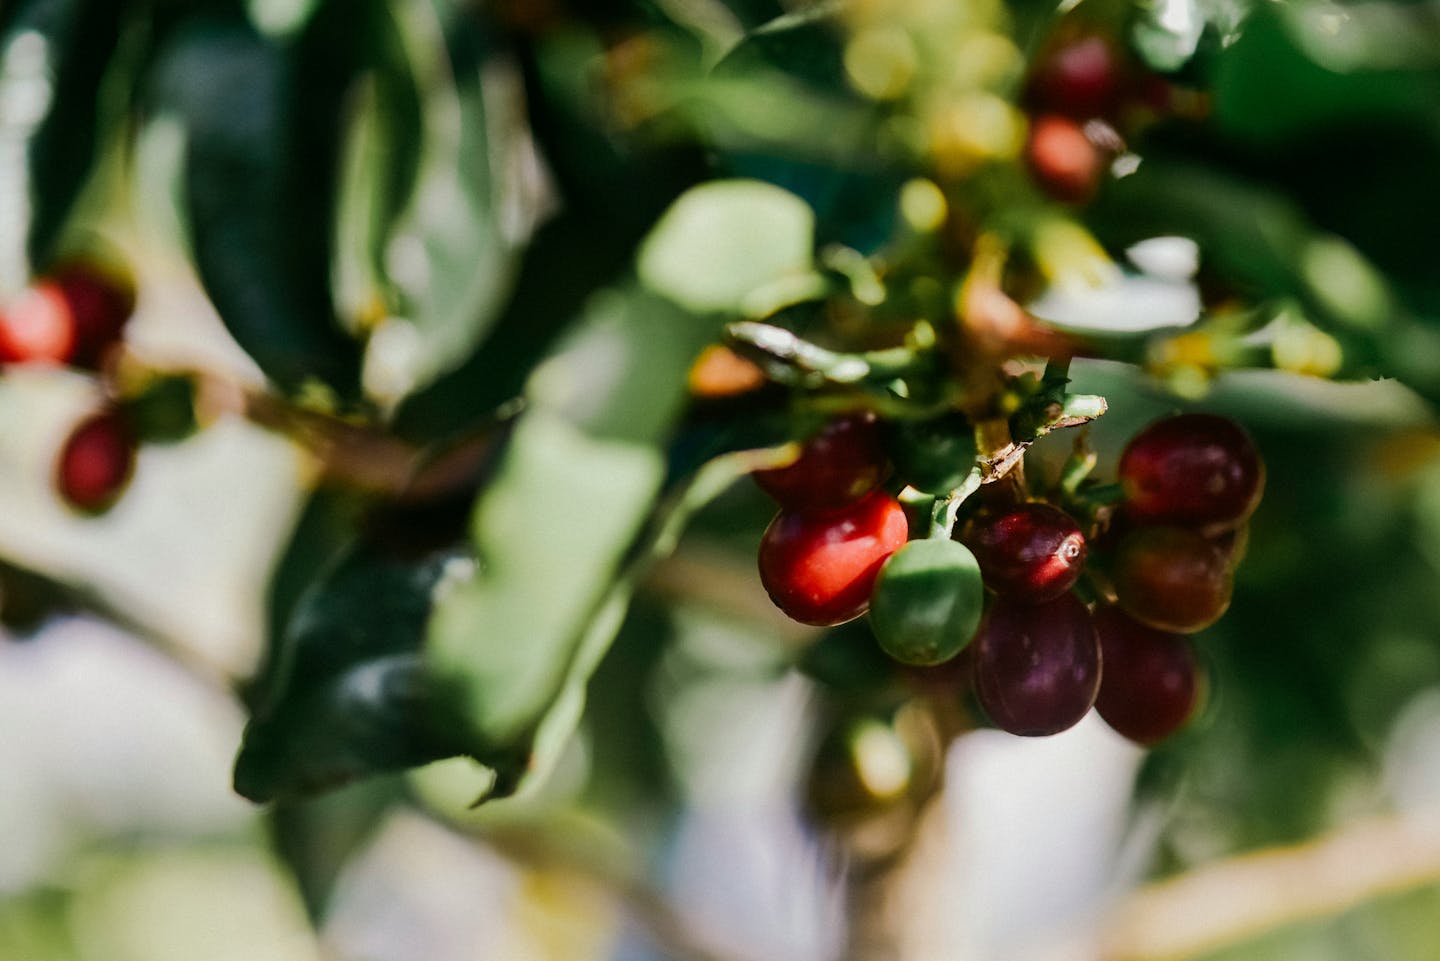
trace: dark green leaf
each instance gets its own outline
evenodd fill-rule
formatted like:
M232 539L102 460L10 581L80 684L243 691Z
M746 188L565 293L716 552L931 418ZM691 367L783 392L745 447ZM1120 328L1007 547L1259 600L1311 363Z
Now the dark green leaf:
M449 555L436 555L419 564L356 551L307 591L296 606L282 633L267 691L247 727L235 770L235 790L252 800L263 801L320 791L374 774L402 769L463 752L463 741L435 721L419 648L434 589L446 570Z
M286 47L262 36L240 18L195 17L171 38L158 69L157 105L178 112L186 130L185 190L195 262L206 288L232 335L277 385L289 392L319 381L350 401L358 395L360 349L339 324L329 288L341 104L357 68L355 50L344 42L352 35L331 21L345 15L345 4L331 3L322 8L298 38Z

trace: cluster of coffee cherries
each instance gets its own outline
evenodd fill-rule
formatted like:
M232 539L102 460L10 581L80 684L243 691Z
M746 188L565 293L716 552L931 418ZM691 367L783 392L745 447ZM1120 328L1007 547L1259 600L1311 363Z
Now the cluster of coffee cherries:
M132 313L136 297L130 279L114 265L85 260L65 262L31 283L21 294L0 307L0 362L9 367L24 365L66 366L87 371L103 371ZM108 400L75 425L61 447L54 469L54 486L64 502L80 512L98 513L112 505L132 476L138 442L136 432L124 409Z
M913 539L905 506L885 488L895 436L870 414L834 419L806 443L793 464L755 473L756 480L782 507L760 541L759 566L762 583L777 606L794 620L818 626L836 625L867 613L879 645L899 662L932 666L966 653L978 702L996 725L1014 734L1043 737L1075 725L1093 706L1115 731L1141 744L1152 744L1179 729L1195 713L1202 686L1197 659L1187 636L1213 624L1227 609L1248 521L1263 491L1264 466L1248 434L1227 418L1187 413L1156 421L1131 439L1118 463L1120 502L1073 513L1054 503L1026 498L1004 483L987 484L961 504L958 522ZM962 434L955 447L971 451L966 467L974 464L973 439ZM900 464L901 486L914 486Z

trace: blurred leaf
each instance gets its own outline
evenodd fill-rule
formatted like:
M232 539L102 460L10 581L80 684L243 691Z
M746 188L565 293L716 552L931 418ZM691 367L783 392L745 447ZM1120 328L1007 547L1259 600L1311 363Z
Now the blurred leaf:
M27 283L33 270L47 265L68 214L94 164L99 145L101 81L116 54L127 7L121 0L22 0L6 16L6 31L0 41L0 132L7 148L0 154L0 184L4 184L4 206L0 208L0 291L14 292Z
M532 406L520 420L493 483L481 494L472 523L472 540L481 564L473 579L444 593L430 623L427 656L452 712L464 719L476 756L498 769L497 795L514 792L526 777L544 773L568 738L583 708L585 686L618 629L634 586L623 565L653 515L667 470L662 445L684 400L687 367L700 347L716 335L717 327L636 289L599 298L565 345L534 372L527 392Z
M1353 17L1345 7L1329 3L1306 3L1291 7L1261 6L1251 17L1237 42L1216 59L1214 80L1215 118L1221 131L1256 145L1273 145L1313 135L1328 125L1351 122L1384 123L1391 120L1433 126L1440 121L1440 70L1416 70L1395 52L1418 47L1433 58L1440 32L1432 17L1409 15L1410 27L1396 31L1391 24L1373 25L1374 15ZM1407 17L1398 5L1389 8L1392 16ZM1362 4L1362 8L1384 9L1388 4Z
M1132 28L1132 35L1136 50L1149 66L1158 71L1173 72L1183 66L1196 51L1205 28L1205 18L1198 0L1148 0L1139 5L1138 16Z
M519 49L530 124L559 187L561 212L538 229L523 254L506 301L488 336L461 366L405 400L395 415L395 428L406 437L428 439L447 436L485 418L521 392L530 371L565 327L575 320L587 298L632 265L635 247L665 207L706 172L702 156L692 147L664 147L646 142L620 143L608 137L590 102L589 49L578 51L562 39L552 39Z
M349 93L348 125L342 150L335 234L334 284L342 310L352 317L366 317L380 306L393 304L398 296L386 267L387 246L396 222L413 192L421 158L421 104L417 81L401 42L391 6L366 2L360 10L366 17L367 66Z
M843 60L843 35L834 4L825 3L774 19L745 36L716 67L711 78L697 86L695 98L684 106L719 152L724 166L734 175L762 179L797 194L815 210L820 243L839 242L868 252L890 237L896 216L898 190L907 173L876 166L876 148L883 110L851 90Z
M495 321L510 273L510 256L517 243L527 238L543 199L533 169L526 167L529 133L524 111L524 92L514 62L495 46L477 17L455 13L447 3L412 0L396 5L394 24L422 97L418 128L396 132L415 139L405 147L418 151L419 167L413 191L396 220L377 236L384 272L398 294L399 319L417 335L405 358L404 387L428 384L469 356ZM394 107L381 104L377 116L387 117Z
M683 194L666 212L639 250L638 275L650 288L693 311L740 314L746 297L765 285L805 275L813 268L814 216L806 204L791 193L759 181L725 180L700 185Z
M284 47L259 35L243 18L195 16L171 38L158 69L157 106L178 111L186 130L185 189L195 262L207 291L232 335L279 387L292 392L317 379L351 401L358 395L359 348L338 323L329 287L341 105L358 65L351 32L339 21L355 15L351 4L332 0L317 12L293 43Z
M301 597L284 629L265 693L247 726L235 770L235 790L249 799L262 802L336 787L362 777L402 769L464 752L459 736L431 722L429 698L419 647L433 592L451 558L440 554L420 563L385 558L362 550L351 553Z
M333 488L320 488L310 495L271 574L267 592L267 660L245 694L252 711L270 711L283 694L294 668L295 646L284 643L283 638L297 606L304 597L355 543L365 504L362 498L350 491Z

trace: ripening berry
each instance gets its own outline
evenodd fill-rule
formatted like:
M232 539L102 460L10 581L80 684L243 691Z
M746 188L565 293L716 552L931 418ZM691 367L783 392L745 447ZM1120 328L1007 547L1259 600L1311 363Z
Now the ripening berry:
M1034 180L1043 191L1055 199L1065 203L1078 204L1088 201L1094 194L1105 171L1105 154L1089 139L1078 122L1059 115L1045 115L1035 119L1031 126L1025 149L1025 160Z
M1053 599L1065 593L1076 583L1083 569L1087 553L1086 540L1077 523L1064 511L1045 503L1031 502L1003 510L984 509L962 528L959 539L974 552L987 586L999 595L1030 603L1037 603Z
M1124 85L1122 58L1114 43L1106 37L1090 33L1052 47L1040 56L1028 87L1029 101L1042 111L1053 112L1081 120L1105 116L1112 112L1122 96Z
M0 361L11 363L67 364L74 354L77 336L74 318L62 288L52 281L41 281L31 286L0 312Z
M882 491L875 491L861 500L833 513L819 514L780 511L762 536L758 558L761 581L775 604L793 620L819 626L834 626L859 616L867 610L875 580L885 560L908 540L908 522L900 502Z
M64 501L77 510L95 513L102 512L110 506L128 484L133 470L135 455L135 439L126 421L114 410L105 410L92 415L80 423L70 434L61 450L56 469L55 481L57 490Z
M1124 536L1116 549L1111 577L1118 603L1130 616L1154 628L1181 634L1192 634L1218 621L1230 604L1234 572L1227 553L1193 530L1171 526L1141 527Z
M1197 659L1187 637L1143 625L1114 606L1095 611L1094 620L1105 666L1095 709L1114 731L1142 745L1151 745L1173 734L1188 722L1198 706L1201 689Z
M1093 706L1101 681L1101 655L1090 613L1074 595L1066 594L1046 604L1032 605L1001 598L987 611L974 644L976 693L984 710L1004 731L1025 736L1044 736L1060 732L1076 724Z
M1252 514L1262 494L1265 472L1261 457L1247 433L1230 419L1200 412L1167 417L1148 426L1132 439L1122 454L1117 470L1124 492L1126 514L1139 523L1173 524L1216 531L1239 524Z
M62 292L72 315L76 341L72 364L84 367L97 367L108 349L120 339L124 328L134 311L135 293L131 281L116 270L85 261L74 261L57 267L49 277Z
M755 481L787 511L812 513L837 510L851 504L877 487L886 474L886 458L876 416L867 412L836 418L805 442L798 458L788 466L754 472Z

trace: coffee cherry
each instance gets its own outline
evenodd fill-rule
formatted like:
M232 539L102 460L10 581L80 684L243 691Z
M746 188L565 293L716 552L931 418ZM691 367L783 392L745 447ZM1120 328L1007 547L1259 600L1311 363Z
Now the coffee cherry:
M1029 85L1029 101L1039 109L1083 120L1108 115L1118 103L1124 86L1120 53L1109 39L1098 34L1089 34L1075 38L1053 47L1040 58Z
M1090 140L1077 122L1059 115L1048 115L1037 118L1032 124L1025 148L1025 159L1035 181L1048 195L1064 203L1079 204L1089 200L1097 188L1105 169L1105 157L1101 150Z
M42 281L31 286L0 313L0 361L7 363L36 363L63 364L69 362L74 353L77 337L74 318L62 288L54 282Z
M1075 584L1083 568L1087 552L1086 540L1076 522L1065 512L1047 503L1022 503L1007 510L982 510L962 528L960 540L975 553L987 586L999 595L1030 603L1038 603L1061 596Z
M1077 723L1094 703L1101 680L1101 657L1094 626L1087 608L1072 595L1067 594L1042 605L1028 605L1004 598L995 601L982 623L975 644L975 689L983 709L1000 728L1016 735L1043 736L1061 732Z
M886 464L880 433L874 414L862 413L834 419L805 443L797 460L784 467L759 471L753 475L757 483L787 511L822 512L840 509L866 495L884 479Z
M1095 612L1094 621L1101 649L1104 671L1095 709L1114 731L1139 744L1151 745L1169 736L1186 724L1197 708L1200 690L1196 657L1186 637L1140 624L1118 608L1108 607Z
M901 663L916 665L935 665L951 659L972 641L982 613L984 596L980 571L975 558L966 547L951 540L930 538L906 543L885 562L874 585L869 614L871 627L882 649Z
M834 626L859 616L867 610L875 580L885 559L907 541L908 523L900 502L882 491L875 491L854 504L832 513L818 514L781 511L772 521L762 537L758 558L761 581L775 604L792 619L817 626Z
M1133 438L1123 452L1117 469L1124 492L1126 513L1142 523L1163 523L1218 530L1237 524L1249 517L1259 503L1264 481L1264 465L1249 435L1232 420L1210 414L1192 413L1169 417L1152 423Z
M1183 634L1195 633L1216 622L1229 606L1233 584L1232 567L1225 552L1194 531L1173 526L1142 527L1122 537L1115 554L1111 577L1119 605L1136 620L1158 629Z
M72 363L86 367L97 367L107 350L118 341L134 309L135 295L132 283L116 269L84 261L74 261L56 268L51 275L51 282L59 287L71 312L76 339Z
M80 423L70 434L61 450L56 469L55 482L59 494L72 508L93 513L102 512L110 506L128 483L133 470L135 454L135 440L127 423L116 411L104 410L92 415Z

